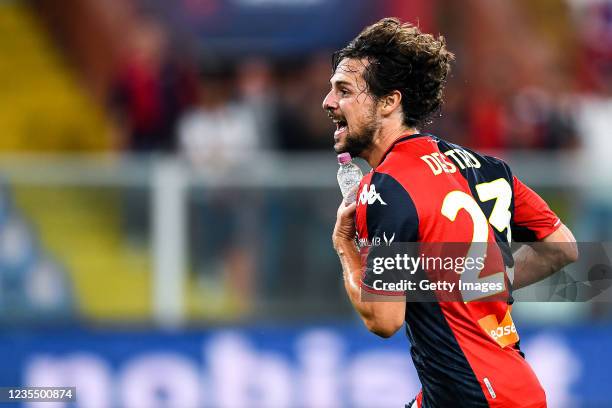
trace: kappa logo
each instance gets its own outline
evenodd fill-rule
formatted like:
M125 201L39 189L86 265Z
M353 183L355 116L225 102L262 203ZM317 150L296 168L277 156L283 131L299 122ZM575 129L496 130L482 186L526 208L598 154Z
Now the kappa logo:
M365 184L359 196L359 204L365 204L370 205L378 201L382 205L387 205L382 199L379 193L377 193L374 185Z

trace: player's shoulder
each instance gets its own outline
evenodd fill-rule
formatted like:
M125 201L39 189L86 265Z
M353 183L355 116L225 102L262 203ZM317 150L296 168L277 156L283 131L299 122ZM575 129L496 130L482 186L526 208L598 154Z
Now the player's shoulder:
M434 135L425 133L413 136L394 145L377 168L377 172L391 175L401 182L417 178L429 178L445 173L454 173L458 171L463 174L470 172L489 173L494 176L510 177L511 173L510 167L502 159L492 156L486 155L469 148L453 143Z
M440 151L444 153L445 156L454 158L460 164L464 164L465 167L480 168L486 168L497 167L511 172L510 167L503 159L493 156L484 154L470 148L441 139L436 137ZM458 157L464 160L457 160Z
M366 205L369 207L379 205L387 206L390 202L397 204L410 198L404 186L391 174L385 173L373 170L364 176L360 184L357 197L358 205Z
M470 184L491 181L501 178L511 182L513 178L513 174L511 169L507 162L500 158L491 155L487 155L470 148L453 143L440 138L436 138L441 155L447 158L466 179Z

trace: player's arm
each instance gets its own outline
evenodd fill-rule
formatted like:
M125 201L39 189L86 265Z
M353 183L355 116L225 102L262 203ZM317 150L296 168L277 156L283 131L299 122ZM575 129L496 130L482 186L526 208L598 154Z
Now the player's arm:
M405 318L405 301L361 301L361 283L363 266L361 257L354 241L355 233L355 223L354 218L356 203L346 206L341 203L337 213L337 218L332 237L334 247L340 259L343 271L345 289L352 304L361 317L368 330L382 337L390 337L403 325Z
M517 231L516 237L520 241L532 242L532 245L523 245L514 255L515 263L513 288L518 289L524 287L544 279L550 276L565 266L576 261L578 257L578 251L575 238L572 233L550 209L543 199L514 176L514 195L515 201L513 223L513 237Z
M562 223L558 229L534 245L524 245L514 254L515 264L514 270L515 274L513 288L518 289L533 284L550 276L561 269L565 266L578 260L578 251L574 236L570 230Z

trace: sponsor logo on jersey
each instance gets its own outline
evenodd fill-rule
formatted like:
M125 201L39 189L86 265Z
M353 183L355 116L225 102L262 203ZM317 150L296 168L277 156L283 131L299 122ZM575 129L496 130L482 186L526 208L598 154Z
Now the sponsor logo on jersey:
M490 334L493 339L497 340L503 336L507 336L513 333L516 333L516 329L514 324L504 326L500 326L492 330L490 330Z
M367 238L359 238L358 240L358 244L359 248L369 247L372 246L372 242Z
M371 240L367 238L358 238L358 244L360 248L367 247L376 247L381 246L384 242L385 246L390 246L393 242L395 238L395 232L388 238L386 232L383 232L383 236L381 241L380 236L374 236Z
M478 322L487 334L502 348L514 344L519 341L519 337L515 325L510 314L511 308L508 308L504 317L501 322L498 321L496 316L493 314L488 315L478 320Z
M371 185L365 184L363 187L359 196L359 203L363 205L369 205L373 204L378 201L382 205L387 205L383 200L380 195L380 194L376 192L375 185Z
M395 233L388 239L385 232L383 232L383 239L386 245L386 246L390 246L392 243L395 237Z

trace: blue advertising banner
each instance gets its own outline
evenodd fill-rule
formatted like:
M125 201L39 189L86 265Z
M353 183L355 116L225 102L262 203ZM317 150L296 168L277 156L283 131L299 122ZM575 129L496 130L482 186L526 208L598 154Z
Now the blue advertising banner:
M218 327L200 331L123 331L72 329L68 330L6 333L0 336L0 386L76 386L77 403L37 403L26 406L63 407L73 406L92 407L301 407L398 407L418 393L419 383L411 362L406 338L401 332L387 340L377 338L359 325L317 326L253 326L244 328ZM550 408L612 406L612 393L607 375L612 364L612 328L591 326L530 330L521 330L521 345L546 390Z
M223 55L261 54L298 56L310 52L327 48L335 49L344 44L356 35L366 24L370 24L385 15L388 7L384 1L368 1L357 4L349 0L195 0L182 0L178 2L161 3L165 8L163 15L172 17L170 22L182 29L187 29L198 39L202 49Z

